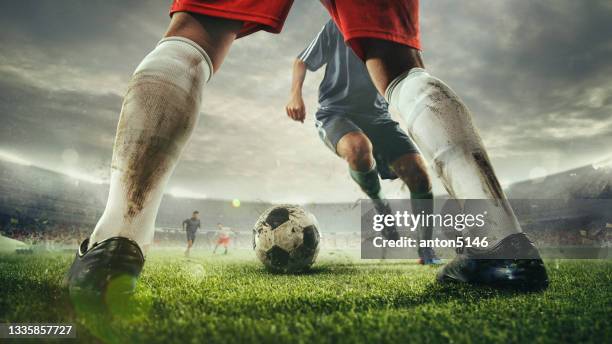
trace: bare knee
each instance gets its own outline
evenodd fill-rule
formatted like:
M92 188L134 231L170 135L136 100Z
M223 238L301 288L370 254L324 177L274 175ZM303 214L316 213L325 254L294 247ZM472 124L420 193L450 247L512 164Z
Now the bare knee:
M341 138L336 147L338 154L347 161L351 169L364 172L370 170L374 164L373 149L371 141L367 137L366 135L361 132L350 132Z
M414 153L408 154L402 156L392 163L392 169L406 184L412 193L425 193L430 192L432 187L426 163L420 154Z
M219 69L232 44L243 24L241 21L218 18L206 16L185 12L178 12L173 15L168 29L164 36L165 37L175 36L182 37L192 40L203 48L211 60L215 73Z

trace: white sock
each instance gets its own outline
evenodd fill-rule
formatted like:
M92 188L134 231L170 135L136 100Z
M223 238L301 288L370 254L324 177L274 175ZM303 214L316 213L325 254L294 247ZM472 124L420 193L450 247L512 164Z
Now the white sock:
M145 251L152 242L155 228L155 220L165 187L198 120L203 87L212 75L212 64L205 51L194 42L180 37L169 37L162 40L153 51L146 56L137 68L132 77L123 103L115 141L111 168L110 189L106 208L90 238L90 247L95 243L115 236L126 237L135 241Z
M412 137L421 151L434 166L449 194L456 199L489 199L484 209L480 207L479 211L487 211L487 220L486 229L478 232L478 236L487 236L490 245L512 234L521 232L520 226L507 200L495 175L480 137L472 122L470 112L452 89L423 69L415 68L394 80L387 89L386 96L390 104L398 109L405 122Z

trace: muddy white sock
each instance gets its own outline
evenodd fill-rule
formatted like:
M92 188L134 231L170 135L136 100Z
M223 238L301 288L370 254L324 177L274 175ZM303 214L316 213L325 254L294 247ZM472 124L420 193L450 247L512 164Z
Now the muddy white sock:
M187 39L179 37L168 37L159 42L156 48L145 57L132 76L122 107L113 152L109 196L105 210L90 238L90 248L94 243L116 236L126 237L135 241L145 251L154 239L155 220L165 187L198 120L203 87L212 76L212 64L204 50L195 43Z
M397 109L405 121L411 135L421 151L433 165L450 195L458 199L489 199L485 207L479 206L479 211L487 211L486 230L477 232L479 236L487 236L491 245L511 234L521 232L520 226L506 198L496 177L480 137L472 122L470 112L452 89L423 69L415 68L395 79L388 87L386 97L391 105Z

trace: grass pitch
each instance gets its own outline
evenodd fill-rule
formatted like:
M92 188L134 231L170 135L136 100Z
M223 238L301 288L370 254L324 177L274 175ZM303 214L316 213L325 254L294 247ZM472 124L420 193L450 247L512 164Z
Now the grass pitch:
M436 268L420 266L412 261L359 261L341 252L323 252L312 271L302 275L281 275L268 273L250 253L233 253L227 256L214 256L201 252L186 260L179 251L157 251L149 255L135 298L129 304L115 305L109 314L84 314L72 306L67 292L60 287L60 281L73 256L68 254L0 255L0 323L74 323L77 327L77 338L83 342L211 343L242 342L293 343L354 343L521 342L559 343L564 342L608 342L612 337L612 261L547 261L551 282L550 288L542 293L523 294L463 286L441 286L434 283Z

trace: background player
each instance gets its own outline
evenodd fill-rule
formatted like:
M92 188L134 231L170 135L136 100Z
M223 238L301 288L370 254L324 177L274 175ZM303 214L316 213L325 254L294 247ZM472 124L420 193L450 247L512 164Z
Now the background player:
M395 179L399 176L407 185L411 194L413 212L431 214L433 209L433 195L431 191L431 182L426 168L426 164L410 139L391 117L387 103L373 85L365 65L345 43L341 34L334 22L330 19L304 51L294 61L291 95L286 110L289 117L296 121L304 122L306 111L302 95L302 88L307 70L315 71L325 65L325 75L319 87L319 108L316 113L316 124L320 137L329 148L348 163L350 176L374 203L379 213L390 213L390 208L382 192L379 176L384 179ZM435 264L440 263L432 247L418 249L421 264ZM419 228L420 240L432 240L432 226Z
M64 282L70 286L71 294L90 298L107 295L107 288L112 285L114 295L131 294L144 264L144 252L152 243L155 220L166 185L199 118L203 90L213 73L218 71L234 40L260 30L280 32L293 0L175 0L171 9L172 18L164 39L145 57L132 76L123 104L113 151L109 196L105 210L90 237L81 244ZM440 271L437 279L442 282L454 281L495 286L540 289L548 286L548 276L535 246L523 233L496 177L481 139L472 122L470 112L453 90L426 71L420 53L420 38L417 0L386 1L322 0L350 47L364 61L376 88L402 116L413 139L425 157L431 161L451 196L458 199L489 199L487 233L491 247L487 249L466 249Z
M187 248L185 252L185 256L189 256L192 247L195 240L197 230L201 227L199 216L199 211L194 211L191 217L184 220L182 224L183 230L187 231L186 232L187 240Z
M226 227L225 227L220 223L218 223L217 226L218 227L217 238L216 244L213 251L213 254L216 254L217 249L219 246L223 246L224 250L224 254L225 256L228 252L228 247L230 243L231 237L232 232L230 228Z

